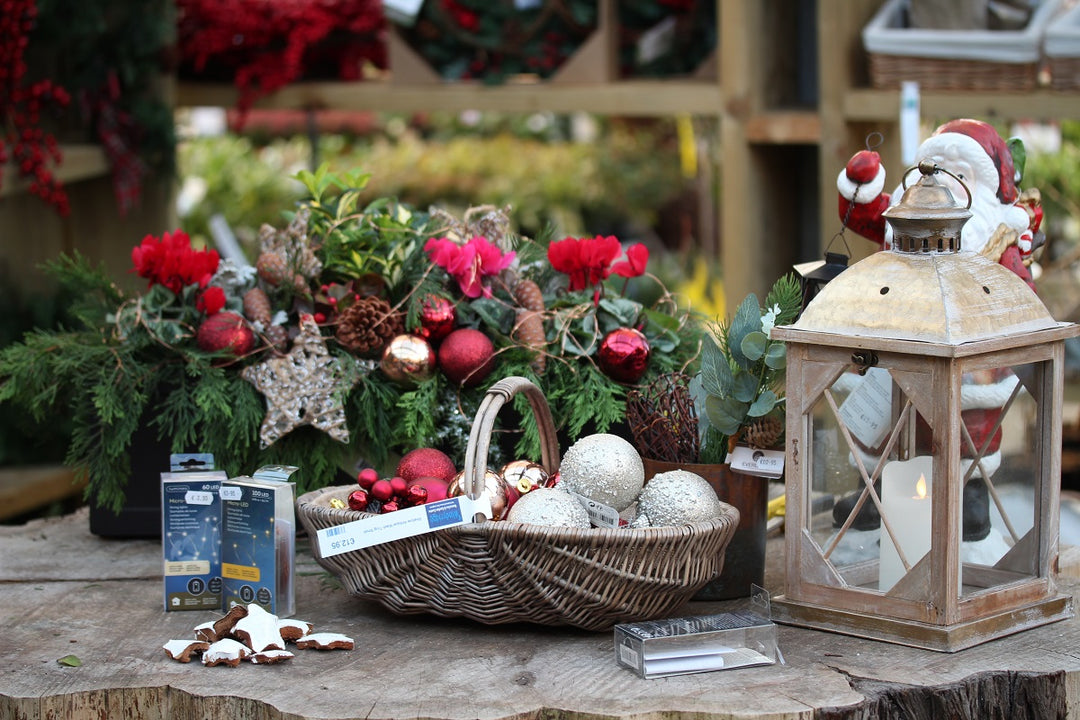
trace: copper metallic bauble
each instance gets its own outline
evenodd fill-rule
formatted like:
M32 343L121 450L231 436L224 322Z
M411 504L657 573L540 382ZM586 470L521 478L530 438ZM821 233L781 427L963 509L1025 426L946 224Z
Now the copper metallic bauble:
M395 337L389 342L383 351L380 366L383 372L392 380L400 384L411 385L431 377L436 369L436 354L427 341L414 335L403 334Z
M491 505L493 520L501 520L505 518L512 504L508 486L499 474L489 469L485 472L483 489L481 491L481 496L487 496ZM462 471L452 480L448 488L448 497L452 497L466 494L465 490L464 471Z
M474 386L482 382L494 370L494 346L490 338L480 331L469 328L460 328L450 333L441 343L438 353L438 366L453 383L461 383L468 387Z
M420 313L420 327L416 333L434 343L438 343L455 329L457 321L456 306L447 299L436 296L430 296L423 301Z
M500 469L499 473L510 487L516 488L518 492L524 494L540 487L550 487L550 476L540 464L527 460L516 460L507 463Z
M619 328L608 333L604 338L598 350L597 361L602 371L611 378L620 382L633 383L640 379L647 371L651 354L651 348L644 334L634 328Z

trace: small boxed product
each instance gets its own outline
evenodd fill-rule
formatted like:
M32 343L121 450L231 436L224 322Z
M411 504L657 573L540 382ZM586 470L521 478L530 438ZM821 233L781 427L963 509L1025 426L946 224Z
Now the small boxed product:
M708 615L620 624L614 628L616 662L644 678L654 678L751 666L776 664L779 656L776 638L776 626L768 617L751 610Z
M162 540L164 591L164 610L169 611L220 609L222 600L221 561L221 508L219 494L220 483L228 477L224 471L214 470L213 456L209 454L173 454L170 459L170 471L161 473Z
M295 551L294 483L287 478L299 468L292 466L273 465L262 467L251 476L233 477L222 482L220 492L222 504L222 575L223 609L239 604L257 604L269 612L284 618L294 614L294 585L293 570Z

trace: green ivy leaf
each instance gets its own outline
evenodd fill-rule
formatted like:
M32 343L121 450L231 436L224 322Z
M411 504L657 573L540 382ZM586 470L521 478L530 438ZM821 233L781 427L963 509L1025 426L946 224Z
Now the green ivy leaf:
M613 317L617 324L615 327L630 327L635 325L641 313L642 306L635 301L625 298L602 298L599 302L599 310L609 313Z
M750 369L750 362L742 355L741 347L743 339L752 332L761 331L761 311L757 297L751 292L739 306L728 330L728 348L737 364L746 369Z
M726 397L732 392L733 378L728 361L721 350L711 338L705 338L702 345L702 353L701 374L703 387L708 394L713 396Z
M767 336L759 330L748 333L741 342L740 347L741 352L751 363L756 362L764 356L769 340Z
M80 667L82 664L82 660L75 655L71 654L58 659L57 663L63 666L72 667Z
M470 303L472 308L485 324L505 335L509 335L513 328L515 315L514 310L503 303L490 298L478 298Z
M735 374L733 386L732 397L740 402L749 403L753 402L758 395L758 383L757 378L748 373L740 372Z

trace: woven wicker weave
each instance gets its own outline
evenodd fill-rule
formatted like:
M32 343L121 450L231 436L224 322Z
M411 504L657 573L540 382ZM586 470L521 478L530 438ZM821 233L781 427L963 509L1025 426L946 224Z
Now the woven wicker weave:
M1016 92L1033 90L1037 86L1038 68L1036 63L1009 63L947 58L933 58L869 53L869 71L873 87L880 89L899 89L901 81L918 81L922 90L939 91L952 91L956 90Z
M326 558L315 557L319 564L339 577L351 594L378 601L396 614L428 613L444 617L463 617L486 624L525 622L546 625L568 625L590 630L605 630L620 622L665 617L721 572L724 552L738 523L738 511L727 505L725 514L713 521L682 526L635 529L571 529L505 522L482 522L436 531ZM474 422L466 455L465 490L480 486L495 416L503 404L519 393L527 395L540 431L543 448L542 464L550 471L559 467L559 449L547 401L537 387L524 378L512 377L499 381L488 390ZM309 533L367 517L366 513L330 508L331 497L346 498L352 487L309 492L297 500L298 516Z

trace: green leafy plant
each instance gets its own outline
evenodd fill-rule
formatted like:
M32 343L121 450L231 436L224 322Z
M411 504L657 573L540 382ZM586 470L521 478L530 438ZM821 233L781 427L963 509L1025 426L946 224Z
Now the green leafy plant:
M770 422L775 427L778 420L782 420L783 390L786 366L786 348L783 342L773 340L768 336L772 326L791 323L797 318L801 305L801 290L797 278L790 274L778 279L766 297L764 309L759 303L757 296L752 293L745 298L730 321L718 325L703 344L701 367L701 386L704 393L704 416L710 428L728 438L728 449L743 440L749 428L756 423Z

